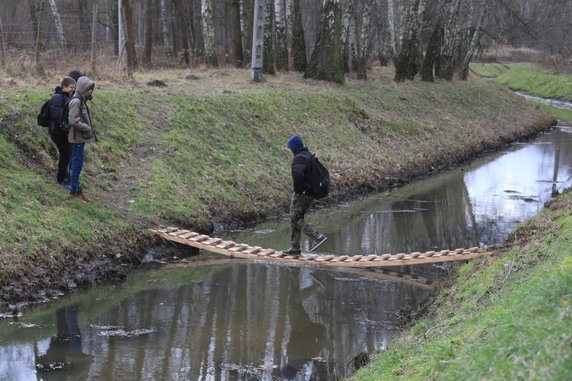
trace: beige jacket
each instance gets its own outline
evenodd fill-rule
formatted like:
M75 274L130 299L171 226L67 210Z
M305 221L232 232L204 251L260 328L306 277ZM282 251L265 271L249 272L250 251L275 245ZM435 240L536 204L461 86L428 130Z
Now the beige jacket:
M91 125L91 120L85 100L85 94L91 86L95 86L95 82L84 76L83 76L78 79L76 87L76 91L69 104L69 123L70 129L68 135L68 141L71 143L87 143L96 141Z

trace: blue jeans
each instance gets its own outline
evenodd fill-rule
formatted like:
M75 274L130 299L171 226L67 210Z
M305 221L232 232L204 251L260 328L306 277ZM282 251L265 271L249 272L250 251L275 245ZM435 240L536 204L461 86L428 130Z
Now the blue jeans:
M85 143L80 143L76 144L71 144L72 148L71 163L70 167L71 183L71 194L78 194L82 193L81 187L79 181L80 174L83 167L84 155L84 151Z

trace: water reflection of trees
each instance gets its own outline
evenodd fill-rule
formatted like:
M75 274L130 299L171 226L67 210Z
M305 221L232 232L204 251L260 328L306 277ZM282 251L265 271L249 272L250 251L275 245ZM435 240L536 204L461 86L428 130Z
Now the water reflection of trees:
M239 380L263 379L330 380L343 375L344 365L360 352L372 353L382 348L397 329L400 310L419 299L420 293L394 283L361 278L358 274L342 274L306 268L288 268L269 266L262 272L259 265L238 265L227 268L203 282L172 289L148 291L126 301L97 322L93 326L121 326L128 330L147 328L153 329L154 333L145 337L131 338L101 337L95 327L89 330L89 351L97 355L90 371L110 379L135 379L134 374L151 379L206 379Z

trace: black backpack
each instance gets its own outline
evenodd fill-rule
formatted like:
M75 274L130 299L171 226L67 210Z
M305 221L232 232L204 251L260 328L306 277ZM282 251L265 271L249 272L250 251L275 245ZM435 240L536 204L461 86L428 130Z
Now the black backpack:
M67 133L69 130L69 104L72 98L71 98L67 101L66 101L63 108L59 125L56 129L63 133Z
M317 157L313 153L312 158L312 181L311 183L313 196L318 199L323 198L328 195L331 185L331 181L329 173L326 167L319 161Z
M39 113L37 116L37 124L43 127L50 127L51 123L51 111L50 113L51 98L43 104Z

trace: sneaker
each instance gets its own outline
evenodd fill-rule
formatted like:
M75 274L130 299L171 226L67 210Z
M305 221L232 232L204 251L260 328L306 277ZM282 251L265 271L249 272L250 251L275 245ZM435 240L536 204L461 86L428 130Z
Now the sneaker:
M283 250L282 253L287 255L294 256L300 256L301 254L301 250L299 249L295 249L291 248L287 250Z
M323 234L319 234L317 238L314 240L310 249L311 252L315 250L323 243L327 240L327 237Z

